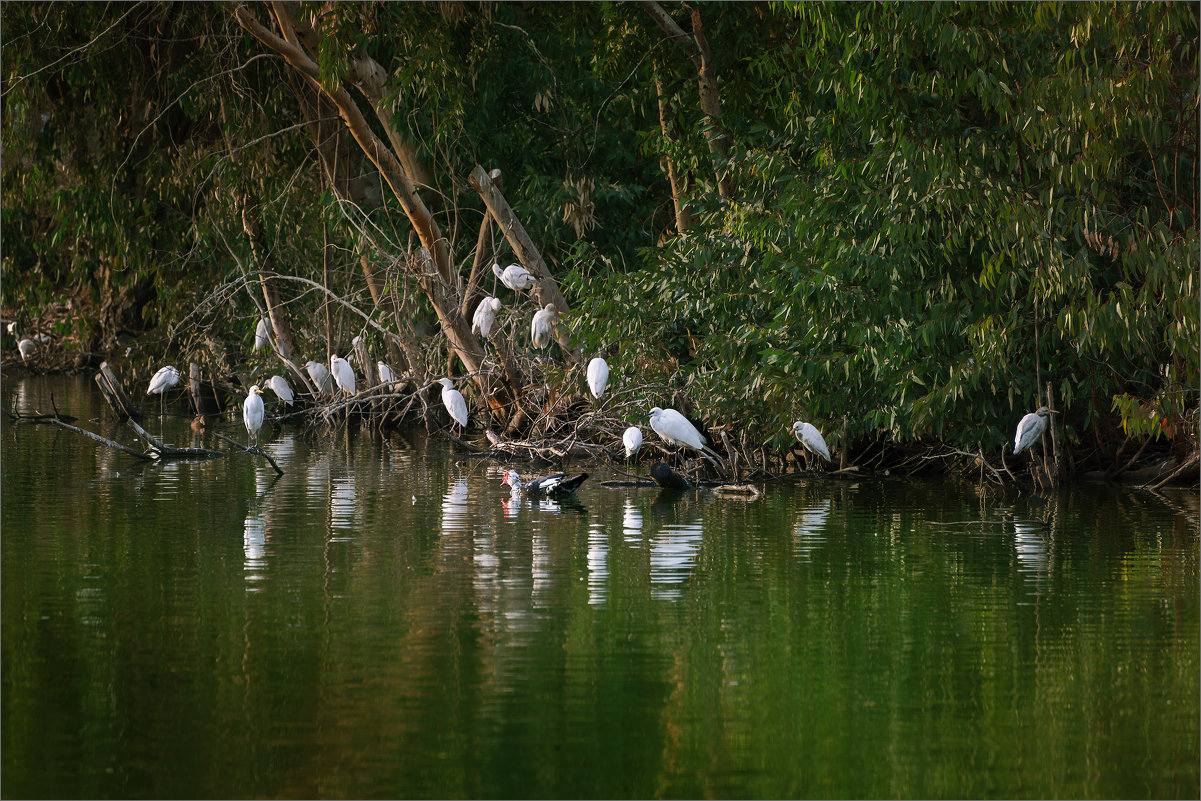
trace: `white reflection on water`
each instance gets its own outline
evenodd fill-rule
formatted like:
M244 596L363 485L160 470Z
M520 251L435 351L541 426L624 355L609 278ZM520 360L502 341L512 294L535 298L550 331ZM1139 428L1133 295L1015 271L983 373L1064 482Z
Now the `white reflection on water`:
M333 479L330 497L330 525L332 531L343 531L349 534L355 530L356 508L356 487L355 476L351 475ZM331 541L345 541L353 539L350 535L340 537L331 537Z
M257 591L261 588L254 586L265 578L262 572L266 568L265 550L265 529L266 523L263 516L252 511L246 516L244 526L244 573L248 591Z
M278 462L285 461L292 457L295 452L295 436L292 434L285 434L278 439L264 445L264 449Z
M694 567L703 536L702 523L696 523L664 526L650 541L650 578L652 585L651 598L671 600L681 597L682 591L678 586L686 581Z
M539 531L534 534L531 542L532 548L532 577L533 581L532 598L535 606L542 607L546 606L545 596L551 582L551 555L547 536L544 531Z
M460 478L453 481L443 499L442 506L441 530L444 535L452 533L471 530L471 522L473 518L468 505L468 486L465 479Z
M1047 543L1043 534L1043 527L1041 523L1023 522L1014 521L1016 555L1018 560L1018 573L1035 584L1035 595L1041 595L1044 588L1044 581L1049 574L1050 562Z
M631 499L627 497L625 501L623 512L623 527L624 539L627 544L640 544L642 539L642 531L643 521L641 512L633 503Z
M589 527L587 559L588 573L589 604L603 604L607 599L607 586L609 574L607 560L609 548L607 535L603 524L594 521Z
M795 542L795 552L802 561L810 561L814 553L825 541L825 529L830 513L832 500L827 498L821 502L802 510L794 530Z

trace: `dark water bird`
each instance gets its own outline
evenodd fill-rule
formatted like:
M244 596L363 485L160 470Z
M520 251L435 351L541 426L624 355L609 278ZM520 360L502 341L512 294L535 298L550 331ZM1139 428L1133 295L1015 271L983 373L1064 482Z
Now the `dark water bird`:
M573 495L588 477L587 473L570 476L564 473L554 474L524 482L520 478L519 474L513 470L509 470L504 473L503 483L510 486L512 490L528 497L543 497L555 499Z

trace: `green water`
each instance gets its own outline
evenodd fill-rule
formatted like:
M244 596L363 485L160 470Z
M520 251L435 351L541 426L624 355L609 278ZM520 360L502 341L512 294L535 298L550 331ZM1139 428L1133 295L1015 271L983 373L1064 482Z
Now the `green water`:
M276 434L271 446L286 476L237 455L215 461L144 466L64 431L2 423L2 793L4 797L1199 797L1198 502L1194 491L1152 493L1085 485L1039 504L1016 491L985 491L964 483L832 478L773 483L758 498L603 487L606 470L596 467L574 505L512 503L496 464L462 458L425 437ZM49 392L87 428L123 439L84 379L29 379L0 386L4 408L47 409ZM193 444L186 417L148 425L178 446Z

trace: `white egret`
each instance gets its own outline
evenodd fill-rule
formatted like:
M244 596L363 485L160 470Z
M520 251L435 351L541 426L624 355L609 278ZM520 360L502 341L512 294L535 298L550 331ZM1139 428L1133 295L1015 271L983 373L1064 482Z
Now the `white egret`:
M489 296L483 299L478 306L473 316L472 332L488 338L496 319L496 314L502 307L501 301L497 298Z
M310 360L304 366L319 393L332 394L333 390L333 386L328 369L322 364Z
M531 323L531 339L534 347L541 348L546 345L550 337L552 328L557 312L555 305L548 303L533 316Z
M331 358L330 367L330 371L337 386L352 396L355 394L355 375L353 369L347 361L335 354Z
M252 385L243 404L243 420L249 435L257 446L257 436L264 420L264 403L261 397L262 391L258 385Z
M633 457L641 447L643 438L640 428L632 426L626 429L623 434L623 443L627 460Z
M10 335L16 336L17 322L15 319L7 324L7 330Z
M442 378L438 380L442 387L441 396L444 405L450 415L460 427L466 427L468 421L467 406L462 394L454 388L450 378Z
M1035 412L1027 414L1021 418L1016 430L1014 444L1014 455L1019 454L1041 439L1047 429L1050 417L1054 412L1044 405Z
M153 376L151 380L146 394L162 394L179 383L181 375L179 371L173 366L168 365L158 370Z
M18 344L18 350L24 363L34 353L36 346L33 340L26 338L20 340Z
M382 361L377 361L377 371L381 383L390 384L395 382L395 376L390 366L381 360Z
M662 409L654 406L647 415L652 429L668 444L682 446L700 452L712 461L712 457L708 455L711 451L706 447L707 440L684 415L673 409Z
M512 493L519 493L528 497L562 498L575 493L583 482L588 478L588 474L584 473L569 477L566 473L555 474L523 482L516 471L509 470L504 473L502 484L510 485Z
M269 324L267 318L261 318L257 324L255 332L253 350L258 351L265 347L269 344Z
M829 451L822 435L814 426L807 422L797 421L792 424L792 430L804 448L827 461L831 459Z
M593 395L598 398L604 394L609 376L609 369L606 361L600 357L596 357L591 360L587 367L587 382L590 390Z
M294 398L294 392L286 380L281 376L277 375L273 375L266 381L266 387L272 390L280 400L289 406L293 404Z
M533 276L523 267L517 264L511 264L502 271L499 264L495 263L491 266L493 272L505 286L515 291L522 291L532 286L534 282Z

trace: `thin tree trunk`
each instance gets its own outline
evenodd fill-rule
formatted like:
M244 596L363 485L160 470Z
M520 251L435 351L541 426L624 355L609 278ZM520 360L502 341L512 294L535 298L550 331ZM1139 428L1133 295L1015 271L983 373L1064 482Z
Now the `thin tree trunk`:
M684 189L670 151L660 158L666 171L671 189L677 233L682 235L691 228L691 219L685 207ZM655 81L662 136L665 142L673 144L678 140L675 132L674 115L669 113L666 94L656 65L655 72Z

